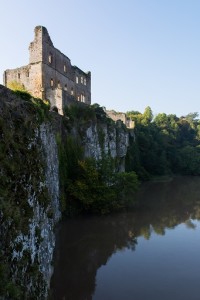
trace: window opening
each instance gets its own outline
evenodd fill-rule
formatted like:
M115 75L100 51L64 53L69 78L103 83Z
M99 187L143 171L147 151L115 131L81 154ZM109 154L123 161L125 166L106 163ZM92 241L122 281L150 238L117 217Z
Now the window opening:
M53 55L49 54L48 60L51 65L52 62L52 56Z
M85 102L85 97L84 93L81 93L81 102Z

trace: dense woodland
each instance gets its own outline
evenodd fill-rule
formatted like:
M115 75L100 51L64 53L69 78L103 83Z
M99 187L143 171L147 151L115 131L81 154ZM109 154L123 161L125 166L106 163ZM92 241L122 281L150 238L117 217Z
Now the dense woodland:
M135 136L131 138L131 142L126 165L127 171L134 170L142 180L148 179L152 176L173 174L192 175L200 175L200 121L198 118L198 113L190 113L186 116L178 117L173 114L166 115L165 113L160 113L154 117L150 107L147 107L143 114L136 111L131 111L126 114L135 121Z

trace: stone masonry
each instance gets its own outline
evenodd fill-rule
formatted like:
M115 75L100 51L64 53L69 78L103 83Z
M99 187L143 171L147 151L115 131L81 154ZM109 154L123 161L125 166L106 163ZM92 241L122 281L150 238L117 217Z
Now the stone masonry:
M77 101L87 104L91 104L91 72L86 73L77 67L71 65L70 59L53 46L53 44L46 28L38 25L35 29L35 34L34 41L30 43L29 50L29 65L10 70L6 70L4 73L4 86L9 87L11 83L20 83L29 92L35 97L50 101L51 107L57 107L59 113L63 115L63 108Z
M105 110L106 113L108 117L112 119L112 120L116 122L116 121L120 120L125 124L127 128L133 129L135 126L135 125L134 121L129 118L126 114L121 112L117 112L113 110Z

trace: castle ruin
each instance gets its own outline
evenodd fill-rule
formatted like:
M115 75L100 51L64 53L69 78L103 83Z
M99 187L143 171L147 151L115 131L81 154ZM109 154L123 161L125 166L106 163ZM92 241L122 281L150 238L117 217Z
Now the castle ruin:
M86 73L77 67L72 65L70 59L54 47L50 37L46 28L42 26L37 26L35 29L35 34L34 41L30 43L29 50L29 64L19 68L4 71L4 86L9 87L12 82L18 83L22 86L35 97L50 101L51 107L57 107L58 113L63 114L63 108L68 105L77 101L87 104L91 104L91 72Z
M76 103L84 103L90 106L91 102L91 72L86 73L77 67L72 65L70 59L65 55L55 48L53 44L46 28L42 26L36 26L34 32L35 32L34 41L30 43L29 50L29 65L14 69L9 69L4 72L4 85L9 88L13 83L17 83L35 97L50 101L51 108L56 107L59 114L63 115L63 110L65 106ZM134 128L134 122L127 117L125 113L118 113L113 110L105 110L108 117L109 117L115 121L120 120L125 124L127 128Z
M119 120L123 122L126 126L127 128L132 129L135 127L135 122L128 117L127 116L126 114L121 112L117 112L113 110L105 110L106 113L108 117L112 119L113 121L117 122Z

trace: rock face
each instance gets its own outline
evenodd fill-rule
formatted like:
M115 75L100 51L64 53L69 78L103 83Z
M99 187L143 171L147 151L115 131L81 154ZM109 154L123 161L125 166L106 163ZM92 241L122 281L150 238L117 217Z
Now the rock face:
M86 130L85 134L84 145L85 157L92 157L97 160L101 159L103 155L108 155L113 158L118 159L118 165L116 171L125 172L125 159L129 143L129 135L122 122L118 120L116 126L111 126L105 123L103 124L96 123L92 123Z
M24 100L1 85L0 87L0 213L0 299L44 299L48 298L48 292L52 270L53 254L55 243L55 227L61 217L59 198L60 194L59 161L56 134L63 135L62 122L64 118L52 112L50 117L43 118L43 111L41 111L29 101ZM99 122L92 120L86 127L82 128L82 143L85 157L92 157L97 160L107 155L117 160L117 171L124 171L125 167L124 162L128 145L128 133L122 122L113 123ZM77 128L66 134L75 134L71 132L77 132Z
M38 297L42 299L42 297L47 298L49 285L52 272L52 265L53 253L55 245L55 237L54 228L61 216L59 205L59 180L57 148L55 137L51 130L50 125L42 124L39 128L39 130L36 130L34 140L29 145L29 147L39 147L43 157L44 163L44 180L39 183L40 185L38 189L47 188L49 199L45 199L49 202L45 205L40 203L35 193L30 193L33 186L29 185L28 188L28 194L27 201L30 207L33 211L33 216L29 219L28 226L28 230L27 234L19 233L13 242L11 242L13 251L13 258L16 262L16 273L18 273L17 266L17 261L19 261L23 258L24 252L30 253L30 264L33 265L38 264L38 270L42 275L43 279L40 284L42 285L41 291L35 289L35 280L32 276L30 283L26 282L25 283L28 288L30 294L34 294ZM15 247L20 244L22 248L18 251Z
M0 269L4 271L0 273L0 294L3 299L43 299L47 298L49 285L52 272L52 262L55 243L55 236L54 229L61 216L59 200L59 164L55 136L51 124L47 122L40 125L38 121L38 116L33 106L20 99L3 87L0 87L0 138L1 146L0 169L0 179L1 183L0 194L0 219L1 223L0 230L1 241L0 242Z

